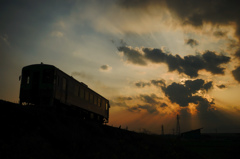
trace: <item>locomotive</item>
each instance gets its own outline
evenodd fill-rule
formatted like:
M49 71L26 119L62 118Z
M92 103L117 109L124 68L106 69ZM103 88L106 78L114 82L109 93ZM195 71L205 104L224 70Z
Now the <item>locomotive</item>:
M78 113L81 118L85 119L96 120L102 123L107 123L109 118L109 107L110 109L109 101L105 98L91 89L85 84L76 80L56 67L55 66L41 63L42 64L35 64L26 66L22 68L21 83L20 87L19 104L22 105L39 105L37 106L52 108L58 110L73 110Z

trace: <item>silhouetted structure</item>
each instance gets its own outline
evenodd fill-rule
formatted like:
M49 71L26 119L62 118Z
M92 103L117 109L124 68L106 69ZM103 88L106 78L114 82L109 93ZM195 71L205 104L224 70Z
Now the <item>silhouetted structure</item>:
M176 135L179 135L180 137L180 123L179 122L180 118L178 114L177 116L177 120L176 131Z
M23 67L22 71L20 91L20 105L37 105L41 107L45 107L57 110L57 111L65 113L66 112L76 113L80 118L84 119L93 120L102 123L108 123L110 105L108 100L90 88L85 84L76 80L59 69L52 65L47 65L42 63L40 64L36 64Z
M161 130L161 134L164 135L164 126L162 124Z
M201 129L202 129L204 128L200 128L198 129L197 129L189 131L182 133L181 134L182 139L183 138L190 139L197 139L201 137Z

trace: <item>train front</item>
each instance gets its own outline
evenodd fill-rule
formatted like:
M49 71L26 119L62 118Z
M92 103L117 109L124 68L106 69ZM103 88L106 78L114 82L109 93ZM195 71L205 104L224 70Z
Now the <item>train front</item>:
M54 77L55 67L51 65L39 64L34 64L36 65L31 65L24 67L23 66L21 78L20 95L20 101L19 101L21 105L52 105L53 100L54 86Z

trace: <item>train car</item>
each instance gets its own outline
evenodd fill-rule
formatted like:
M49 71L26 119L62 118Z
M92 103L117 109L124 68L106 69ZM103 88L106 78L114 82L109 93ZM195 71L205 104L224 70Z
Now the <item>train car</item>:
M35 64L23 67L22 70L20 91L19 102L22 105L37 105L45 107L50 107L56 109L60 109L73 110L79 113L79 115L85 119L95 120L99 121L103 123L107 123L109 118L109 107L110 109L109 101L105 98L91 89L85 84L76 80L59 69L52 65L42 64Z

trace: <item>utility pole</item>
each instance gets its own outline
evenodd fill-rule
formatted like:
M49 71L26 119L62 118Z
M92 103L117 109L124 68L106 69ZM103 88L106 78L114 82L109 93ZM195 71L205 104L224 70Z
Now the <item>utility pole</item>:
M164 126L162 124L161 129L161 134L164 135Z
M176 135L180 136L180 123L179 122L180 118L178 114L177 115L177 120L176 131Z

